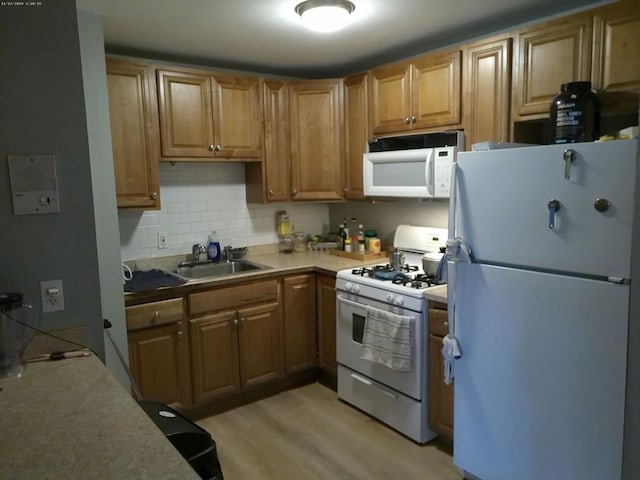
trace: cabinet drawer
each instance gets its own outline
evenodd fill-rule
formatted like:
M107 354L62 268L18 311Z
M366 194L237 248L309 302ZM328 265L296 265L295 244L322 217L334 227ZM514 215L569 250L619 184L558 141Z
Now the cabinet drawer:
M277 300L278 294L278 286L277 279L263 282L242 285L200 292L189 295L188 300L190 316L208 312L241 307L248 304L254 303L258 303Z
M127 328L129 331L181 321L184 316L184 303L182 298L171 299L144 304L126 307L126 314Z
M429 333L435 335L440 336L444 336L448 334L448 311L445 309L429 308L428 313L429 329Z

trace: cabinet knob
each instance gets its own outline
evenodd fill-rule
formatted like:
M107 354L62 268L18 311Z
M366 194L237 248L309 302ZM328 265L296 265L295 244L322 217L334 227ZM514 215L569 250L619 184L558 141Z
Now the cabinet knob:
M298 192L296 188L292 189L292 195L295 195L293 196L297 195Z
M159 311L155 311L154 314L154 321L158 321L159 317L160 317L160 313Z
M449 324L448 321L444 321L443 324L445 327L448 327Z
M180 330L177 333L177 335L180 339L183 335L183 332L184 331Z
M269 189L268 192L268 194L272 196L273 194L274 196L274 193L272 189Z
M210 151L215 151L216 147L216 146L212 144L211 145L210 144L208 148L209 150Z
M158 197L158 193L156 192L152 192L151 195L150 195L153 200L156 200Z
M240 322L244 323L246 320L246 318L241 316L239 319L240 319Z
M348 187L344 187L343 191L345 194L348 193Z
M415 123L416 122L416 118L415 116L411 116L411 123Z
M411 123L411 121L410 117L405 117L404 120L405 124L407 124Z
M236 316L236 319L235 317L233 321L234 325L235 325L237 326L239 322L238 323L238 319Z
M218 144L214 146L216 147L213 149L217 152L221 151L224 148L220 145Z

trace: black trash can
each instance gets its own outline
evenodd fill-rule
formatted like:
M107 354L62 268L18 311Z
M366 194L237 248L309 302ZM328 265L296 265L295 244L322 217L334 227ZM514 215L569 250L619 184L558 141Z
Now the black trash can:
M207 431L198 426L171 408L160 402L141 400L138 403L179 452L203 480L223 480L222 470L217 456L216 443Z

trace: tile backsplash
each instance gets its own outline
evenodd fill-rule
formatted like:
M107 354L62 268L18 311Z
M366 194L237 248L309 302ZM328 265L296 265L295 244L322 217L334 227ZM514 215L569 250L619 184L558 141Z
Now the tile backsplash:
M123 261L190 253L193 243L205 243L210 232L215 229L221 245L252 246L276 243L276 211L286 210L295 229L310 234L329 232L329 205L320 203L307 204L289 203L263 205L246 203L243 163L179 163L175 164L160 162L160 184L161 210L149 211L135 211L119 210L120 242ZM168 248L158 249L158 233L166 234Z

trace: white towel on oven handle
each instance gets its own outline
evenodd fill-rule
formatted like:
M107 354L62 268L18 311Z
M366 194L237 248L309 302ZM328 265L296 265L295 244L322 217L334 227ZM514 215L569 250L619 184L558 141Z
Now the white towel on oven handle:
M415 317L396 314L368 306L363 335L361 359L381 364L393 370L408 372L413 371L414 356L413 347L414 339L413 326Z

